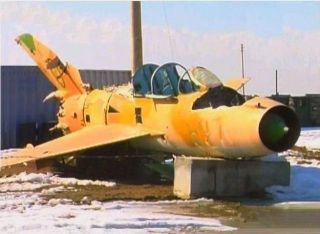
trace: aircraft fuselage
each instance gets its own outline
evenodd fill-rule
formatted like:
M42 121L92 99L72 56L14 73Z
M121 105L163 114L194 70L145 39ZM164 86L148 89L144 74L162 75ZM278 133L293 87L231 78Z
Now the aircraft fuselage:
M268 136L263 136L270 133L265 132L262 128L270 128L270 126L262 126L266 120L262 121L267 118L280 119L290 125L290 119L294 115L291 109L275 101L260 96L247 101L241 105L235 106L228 106L222 105L216 108L209 107L196 109L192 108L195 102L204 92L185 94L172 98L159 99L124 95L114 91L97 90L84 94L66 99L60 108L59 123L71 132L76 131L86 126L120 124L138 127L142 126L152 132L153 136L146 136L129 141L134 147L172 153L179 155L233 158L246 158L263 156L276 151L281 151L294 141L297 129L293 129L295 123L291 121L290 133L282 133L287 135L286 139L279 138L279 142L268 142Z

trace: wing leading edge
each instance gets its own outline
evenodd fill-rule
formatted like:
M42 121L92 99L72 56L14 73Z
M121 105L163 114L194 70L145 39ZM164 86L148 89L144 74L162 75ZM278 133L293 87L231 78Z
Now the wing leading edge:
M103 146L136 138L146 136L154 136L154 134L147 130L142 128L115 124L116 125L103 125L87 127L75 132L34 147L29 147L19 150L14 153L1 158L0 161L0 168L18 164L24 163L35 160L44 159L61 156L68 155L97 147Z

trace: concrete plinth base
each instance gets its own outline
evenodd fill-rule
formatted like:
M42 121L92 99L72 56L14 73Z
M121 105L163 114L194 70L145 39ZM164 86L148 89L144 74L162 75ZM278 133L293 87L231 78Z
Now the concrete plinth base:
M290 183L290 164L285 161L273 161L251 160L244 161L242 160L229 160L187 157L177 157L174 162L174 170L175 174L174 181L174 194L179 197L185 199L201 197L209 197L228 196L232 197L243 196L250 193L263 191L267 186L276 185L288 186Z

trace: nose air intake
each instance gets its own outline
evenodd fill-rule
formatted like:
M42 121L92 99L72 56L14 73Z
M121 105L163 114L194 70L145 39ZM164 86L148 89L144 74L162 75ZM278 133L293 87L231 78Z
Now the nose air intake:
M260 138L263 144L272 151L279 152L289 149L296 143L300 134L300 127L299 122L297 116L293 110L285 106L277 106L270 109L262 118L259 125L259 132Z

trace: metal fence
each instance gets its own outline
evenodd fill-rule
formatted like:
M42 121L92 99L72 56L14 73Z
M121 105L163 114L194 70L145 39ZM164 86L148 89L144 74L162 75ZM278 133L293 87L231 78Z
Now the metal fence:
M1 149L19 147L19 132L21 135L21 128L34 125L35 131L39 125L56 121L57 102L51 100L46 103L42 103L43 98L55 89L54 88L43 75L36 66L1 66ZM95 88L101 88L104 86L125 84L130 81L130 71L90 70L79 70L84 83L89 83ZM23 135L32 135L32 132L25 131Z

